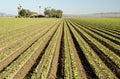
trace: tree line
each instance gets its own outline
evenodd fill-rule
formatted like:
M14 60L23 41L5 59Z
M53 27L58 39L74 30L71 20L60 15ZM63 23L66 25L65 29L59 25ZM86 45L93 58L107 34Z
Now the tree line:
M44 16L52 17L61 18L62 16L62 12L63 14L62 10L51 9L45 8L44 14L46 15Z
M52 8L53 9L47 8L44 9L44 14L46 17L53 18L62 18L63 12L62 10L59 10ZM29 17L33 14L39 14L37 12L33 12L28 9L24 9L21 5L19 5L18 10L18 16L16 17Z

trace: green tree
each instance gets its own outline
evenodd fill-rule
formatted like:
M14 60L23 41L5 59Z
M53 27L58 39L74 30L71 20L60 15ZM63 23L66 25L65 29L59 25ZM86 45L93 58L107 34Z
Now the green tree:
M46 17L48 15L49 16L50 14L50 10L47 8L46 7L44 13Z
M30 10L26 9L26 12L25 17L30 17L32 13Z
M20 16L20 12L22 9L22 7L19 3L18 10L18 16Z
M56 15L57 13L56 18L62 18L62 15L63 11L61 10L56 10Z
M30 17L32 13L29 9L26 9L22 8L22 7L19 3L18 10L18 17Z
M25 17L26 15L26 10L25 9L21 9L19 13L20 18L21 17Z
M30 17L32 13L29 9L26 9L22 8L22 7L19 3L18 12L18 17Z
M62 10L58 10L54 9L45 8L44 14L46 15L44 16L48 15L46 16L51 17L62 18L62 14L63 14Z

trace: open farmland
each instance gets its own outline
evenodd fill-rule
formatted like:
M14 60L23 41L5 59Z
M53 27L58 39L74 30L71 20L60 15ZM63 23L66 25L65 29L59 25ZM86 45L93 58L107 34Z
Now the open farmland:
M119 79L120 77L120 19L118 18L67 18L61 19L43 18L39 19L33 18L35 19L26 18L28 19L22 18L1 18L0 21L0 79Z

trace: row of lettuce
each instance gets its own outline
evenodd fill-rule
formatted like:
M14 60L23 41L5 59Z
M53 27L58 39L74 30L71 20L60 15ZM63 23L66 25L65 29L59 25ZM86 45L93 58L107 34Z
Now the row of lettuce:
M79 45L83 52L90 65L94 71L98 78L103 79L115 79L119 78L120 72L119 73L120 67L120 55L119 51L120 47L119 42L120 41L118 32L119 30L117 29L113 29L116 30L118 31L114 31L111 28L111 31L107 31L102 29L100 29L100 24L101 23L104 23L102 24L101 25L101 27L105 27L105 25L105 23L101 22L96 23L96 24L93 23L97 22L94 20L93 19L89 22L90 19L87 20L75 18L73 20L73 18L71 19L65 19L68 21L68 25L70 28L75 37L79 44ZM110 30L108 26L106 26L107 29L108 27L108 30ZM115 33L113 34L113 32L115 32L117 33ZM95 21L95 22L91 22L94 21ZM118 27L120 26L115 26ZM116 43L117 41L118 43ZM114 26L114 23L113 24ZM112 41L113 40L115 41Z
M12 31L10 29L10 33L0 33L3 36L0 36L0 52L0 78L11 79L16 79L18 75L23 74L25 75L20 76L20 78L24 78L25 77L31 79L44 79L51 78L52 68L52 64L58 65L58 66L55 70L52 78L57 78L57 69L59 66L59 64L63 65L63 72L64 76L60 78L69 79L85 79L89 78L102 79L118 79L120 76L120 52L119 54L120 48L120 39L119 35L120 33L118 28L117 30L119 24L118 21L103 19L106 23L104 22L100 19L91 19L67 18L65 19L56 19L52 20L52 22L47 20L47 25L45 21L40 24L35 24L38 27L33 27L34 24L33 24L29 25L29 29L27 26L22 28L16 29ZM56 54L60 55L58 54L61 53L63 54L62 64L55 61L59 58L56 58ZM63 41L63 43L62 52L58 51L58 50L62 50L58 47L60 47L60 42ZM110 23L111 28L106 24L113 21L113 25ZM33 65L37 65L32 69L31 69ZM41 56L40 60L38 58L39 56L40 54ZM7 63L3 65L2 65L5 61ZM13 56L13 59L9 58ZM38 61L36 63L37 58L38 59ZM86 64L85 66L86 62L88 62L87 65ZM117 24L114 23L115 21ZM28 67L26 66L29 65Z
M45 20L41 25L39 24L41 26L35 25L38 27L31 26L29 26L33 28L31 28L27 27L26 29L24 28L26 31L22 31L24 30L21 31L25 33L23 34L21 33L20 35L19 32L17 32L18 34L13 35L10 36L5 40L9 43L2 46L0 47L2 48L0 53L1 53L0 61L1 65L1 70L0 74L1 78L12 79L10 78L14 79L14 77L25 64L26 66L26 62L28 62L31 58L31 56L34 60L35 57L33 57L36 52L38 52L38 56L40 51L37 50L40 49L41 46L45 46L46 43L44 43L48 41L46 39L50 37L52 34L53 36L53 34L57 27L59 22L61 21L57 20L53 20L52 19L53 23L49 22L46 24ZM7 58L8 62L6 62L5 66L2 65ZM15 55L13 60L10 60L12 55ZM24 48L26 45L27 47L24 50ZM10 45L13 45L13 47L10 47ZM46 40L47 41L44 41L42 40ZM20 52L19 54L17 53ZM12 39L12 43L11 41ZM29 29L31 30L28 30ZM22 34L22 37L21 35ZM21 51L22 50L24 51ZM17 54L19 55L16 55Z

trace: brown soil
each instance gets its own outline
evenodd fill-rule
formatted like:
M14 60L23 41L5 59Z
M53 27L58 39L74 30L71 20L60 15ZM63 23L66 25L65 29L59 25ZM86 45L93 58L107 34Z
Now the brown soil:
M92 29L88 28L86 28L97 34L113 42L116 44L120 45L120 42L108 37Z
M115 48L109 44L102 40L93 35L87 31L81 28L83 30L88 34L94 38L98 41L105 46L110 50L114 52L119 56L120 56L120 52L119 54L120 50Z
M49 38L48 42L42 51L39 55L37 59L36 59L34 64L28 72L24 78L24 79L28 79L31 78L32 74L33 74L34 70L37 66L41 60L41 58L44 53L44 52L48 45L53 36L56 31L58 27L52 32L51 36L49 36ZM37 74L36 77L39 76L42 71L42 70L41 68L38 72L38 76ZM44 65L44 64L47 59L47 56L42 65L43 67Z
M35 61L38 57L41 52L42 51L49 40L51 36L50 36L45 40L43 42L33 55L31 57L19 71L18 73L17 71L17 73L14 77L13 79L19 79L17 78L22 79L23 79L31 68L32 66L33 64L34 66Z
M38 30L36 29L32 29L28 28L27 30L25 29L24 28L21 32L20 30L20 33L12 33L14 35L10 36L8 37L10 38L5 39L2 41L0 41L0 44L2 44L6 42L7 41L12 40L12 38L17 37L24 34L30 35L28 34L31 32L35 33L33 31ZM17 31L19 32L19 30ZM5 38L4 36L3 38Z
M56 78L56 73L57 73L57 65L58 65L59 51L60 51L60 40L61 40L62 32L60 33L55 50L54 56L52 60L52 63L51 63L50 70L49 69L48 78L47 79L55 79ZM61 30L62 31L62 30Z
M32 40L27 44L18 50L14 53L12 54L4 60L5 61L0 62L0 69L1 71L5 70L3 68L10 64L11 60L12 61L17 57L24 51L32 45L37 39L35 38ZM4 70L2 70L2 69L3 69Z
M39 35L39 36L36 37L23 47L15 53L10 56L6 59L5 63L3 62L4 63L0 66L2 67L6 65L8 64L8 66L10 65L9 62L11 62L12 59L13 61L17 59L16 57L19 57L19 55L27 49L28 49L29 45L30 46L42 36L47 33L45 31L44 33ZM4 71L5 67L4 69L0 72ZM9 74L9 73L10 72L6 73ZM50 29L47 31L48 32ZM47 39L46 38L46 40L47 40ZM16 56L16 55L17 55L18 56ZM31 62L32 62L32 61L31 60ZM19 63L19 62L18 61L18 63ZM16 65L17 65L17 64L16 63ZM6 75L6 74L5 73L5 75ZM7 67L7 66L6 66L6 67Z
M65 62L64 57L64 38L63 40L64 34L64 26L62 29L62 35L61 39L60 44L59 56L58 60L57 71L56 75L57 75L56 79L64 79L64 60Z
M77 53L82 64L88 79L98 79L98 78L94 71L90 65L85 55L84 54L84 53L80 47L77 40L76 39L71 30L70 31L71 35L76 49L77 51ZM71 22L70 24L72 25ZM68 24L68 26L69 26L69 25ZM70 27L69 28L70 30Z
M104 31L98 28L94 28L90 26L90 28L94 29L101 32L106 34L110 36L112 36L116 38L120 39L120 37L119 37L107 32L108 31Z
M120 72L120 70L118 66L107 56L95 45L89 40L88 40L86 36L84 36L81 32L76 29L76 31L81 35L79 36L83 36L82 37L89 45L94 51L101 59L110 70L119 78L120 76L119 70Z
M73 41L76 39L72 39L72 36L70 33L71 36L70 37L72 40L72 43L71 43L73 47L74 55L75 60L77 65L76 64L78 71L78 75L81 77L79 78L86 79L87 79L87 77L84 69L81 61L79 58L78 54ZM79 50L78 52L80 52ZM70 30L70 29L69 28L69 30Z
M0 72L4 70L6 66L10 65L12 61L15 61L13 60L17 59L17 57L21 54L28 48L36 41L38 40L36 39L40 39L39 38L46 33L46 31L44 34L40 34L42 35L38 37L36 37L29 42L18 50L12 54L4 60L1 62L0 63ZM27 38L26 36L25 38L17 42L16 43L9 46L2 51L6 50L5 49L14 47L14 46L23 41L25 41L23 40ZM37 34L35 33L33 32L33 34Z
M0 50L2 52L8 49L10 49L17 45L21 42L25 40L25 39L29 37L29 36L28 34L27 36L23 38L18 40L17 42L13 42L13 43L7 46ZM36 33L32 32L30 35L34 35L38 33L39 32L34 32ZM3 44L6 40L3 42L2 42ZM28 33L29 33L29 32L28 31ZM1 44L1 43L0 42L0 44Z

